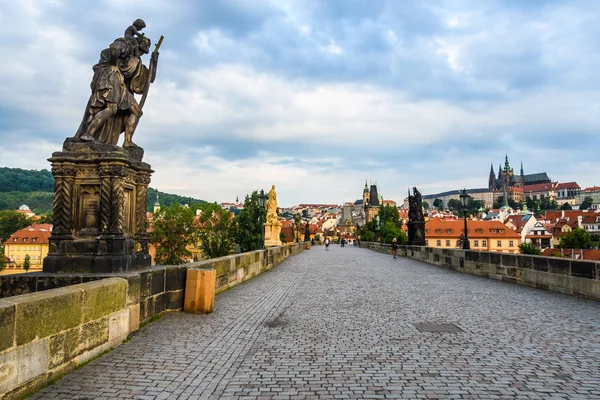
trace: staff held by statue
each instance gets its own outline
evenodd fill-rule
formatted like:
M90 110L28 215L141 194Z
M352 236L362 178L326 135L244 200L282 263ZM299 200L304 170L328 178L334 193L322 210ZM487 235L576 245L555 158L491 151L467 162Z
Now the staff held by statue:
M147 97L150 85L155 80L157 67L159 52L160 47L165 36L161 35L158 41L155 46L155 48L151 55L149 77L145 89L139 104L139 108L143 108Z

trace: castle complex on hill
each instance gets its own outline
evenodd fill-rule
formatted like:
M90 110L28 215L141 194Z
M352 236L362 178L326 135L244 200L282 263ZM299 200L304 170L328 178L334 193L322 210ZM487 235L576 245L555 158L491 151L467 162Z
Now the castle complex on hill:
M504 187L510 188L511 187L517 187L522 188L527 185L551 183L551 180L545 172L525 175L522 162L521 161L520 175L515 175L512 167L510 165L506 154L504 168L499 165L498 171L498 176L496 177L492 163L489 178L488 190L503 190Z
M526 201L528 197L535 201L545 198L549 198L555 200L560 204L567 202L573 205L577 203L581 189L576 182L568 182L564 183L552 182L546 172L530 174L525 175L522 162L518 175L512 168L506 154L503 168L499 164L497 176L494 170L493 163L490 169L487 188L466 189L468 193L476 200L483 201L486 208L491 208L494 203L501 197L512 200L518 203ZM441 193L425 195L422 198L430 203L437 199L441 200L445 207L450 199L459 199L460 190L453 190Z

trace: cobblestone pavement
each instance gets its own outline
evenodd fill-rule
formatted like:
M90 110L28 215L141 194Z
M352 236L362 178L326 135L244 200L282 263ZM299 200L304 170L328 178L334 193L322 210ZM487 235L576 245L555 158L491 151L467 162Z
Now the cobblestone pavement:
M443 399L451 398L510 399L600 399L600 303L454 272L415 261L351 247L331 246L330 251L317 247L290 258L272 270L238 287L217 296L214 313L207 315L172 313L141 330L133 339L35 395L33 399L226 399L339 399L414 398ZM454 324L445 327L459 332L421 332L415 324Z

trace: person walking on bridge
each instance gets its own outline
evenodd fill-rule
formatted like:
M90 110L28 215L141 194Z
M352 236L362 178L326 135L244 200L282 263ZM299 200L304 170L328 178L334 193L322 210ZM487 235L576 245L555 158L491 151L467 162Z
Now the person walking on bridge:
M397 241L398 240L394 237L391 244L393 257L395 260L396 256L398 247Z

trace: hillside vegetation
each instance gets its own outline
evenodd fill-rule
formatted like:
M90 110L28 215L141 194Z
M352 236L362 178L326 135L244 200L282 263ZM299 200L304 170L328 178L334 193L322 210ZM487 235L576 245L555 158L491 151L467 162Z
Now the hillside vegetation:
M54 181L51 172L47 170L26 170L15 168L0 167L0 210L16 210L22 205L28 205L33 212L39 215L47 215L52 213L53 203L53 193ZM147 210L152 211L157 198L157 192L161 206L168 206L174 203L193 205L207 203L203 200L161 192L149 187L147 197L148 205Z

